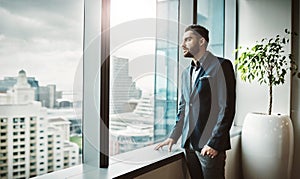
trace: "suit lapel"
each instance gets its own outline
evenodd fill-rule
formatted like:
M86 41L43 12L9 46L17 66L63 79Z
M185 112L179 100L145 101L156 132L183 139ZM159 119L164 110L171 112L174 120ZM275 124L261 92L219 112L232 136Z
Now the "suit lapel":
M190 74L191 70L191 65L186 72L187 80L185 81L185 85L187 88L187 93L190 94L191 94L191 72Z
M194 84L191 86L193 86L190 94L190 99L192 99L195 94L196 90L197 90L200 79L202 77L205 75L205 69L204 71L203 67L200 67L199 71L200 69L200 71L196 79Z

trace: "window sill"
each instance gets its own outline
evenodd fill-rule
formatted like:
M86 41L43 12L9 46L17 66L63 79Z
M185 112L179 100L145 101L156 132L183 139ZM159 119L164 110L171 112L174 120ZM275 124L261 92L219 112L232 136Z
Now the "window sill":
M103 168L99 168L91 165L83 164L66 169L35 177L38 179L69 178L75 179L92 178L110 179L111 178L133 178L140 175L180 159L184 157L183 151L180 147L180 143L173 146L172 152L168 152L166 146L162 150L156 151L154 149L155 145L148 146L143 148L110 157L110 165L107 169ZM241 134L241 127L234 126L231 130L230 134L232 138Z

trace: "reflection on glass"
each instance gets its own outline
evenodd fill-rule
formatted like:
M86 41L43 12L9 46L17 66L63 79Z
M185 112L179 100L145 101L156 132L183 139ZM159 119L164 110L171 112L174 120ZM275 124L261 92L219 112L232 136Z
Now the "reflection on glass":
M198 0L197 3L197 23L205 27L209 30L210 35L209 36L210 40L209 44L208 49L209 50L214 54L221 57L224 55L224 1L216 0Z
M173 28L168 26L168 20L178 19L178 1L135 0L130 0L126 1L120 0L111 0L111 29L110 33L111 37L110 80L110 155L114 155L150 145L164 137L169 133L169 128L175 124L175 117L177 94L177 27ZM156 21L159 18L164 18L166 23L160 23Z

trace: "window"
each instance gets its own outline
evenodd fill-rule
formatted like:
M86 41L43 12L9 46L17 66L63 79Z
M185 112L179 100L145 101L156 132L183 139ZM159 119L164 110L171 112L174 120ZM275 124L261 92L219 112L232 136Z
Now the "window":
M110 49L111 53L110 60L110 102L109 106L110 122L110 155L114 155L150 145L163 139L167 136L175 123L175 119L177 103L178 33L179 24L175 23L178 19L179 15L178 9L179 1L133 0L124 1L122 0L111 0L111 6ZM134 9L131 4L136 4ZM122 32L122 38L118 33ZM160 21L156 19L165 19ZM126 31L122 28L128 28Z
M19 119L20 118L13 118L13 123L18 123Z
M7 123L7 118L1 118L0 121L2 123Z
M7 167L0 167L0 170L7 170Z
M188 3L189 7L182 10L188 14L180 17L178 10L182 4L186 5L186 1L172 0L112 0L97 4L98 1L86 0L85 6L88 12L98 12L85 14L85 44L87 48L84 57L84 99L83 103L84 114L85 137L92 140L85 142L84 159L88 163L96 154L100 160L100 167L107 167L108 163L107 153L113 155L143 147L161 140L167 136L174 125L177 105L177 91L180 84L180 76L182 68L186 67L189 63L182 62L181 51L178 46L181 41L182 32L184 28L182 24L197 23L198 8L193 9L191 5L199 1L192 1ZM222 56L223 52L220 43L220 37L214 39L211 48L215 54ZM100 151L95 151L94 146L99 144L100 140ZM100 32L101 38L95 38L94 32ZM197 4L205 3L210 4L210 0L203 0ZM106 129L106 124L109 124L109 135ZM210 17L206 17L210 20L206 25L211 25ZM109 28L109 38L105 33ZM210 12L215 7L209 6ZM204 16L205 12L198 12ZM220 31L225 30L220 26ZM92 45L92 50L87 49ZM188 17L194 15L193 19ZM143 116L141 119L136 116ZM90 79L95 79L92 83Z
M7 160L0 160L0 164L3 164L7 162Z
M224 18L224 4L225 2L223 0L221 1L197 0L197 23L198 23L206 27L210 32L210 40L208 49L213 53L218 56L223 57L224 55Z
M21 119L20 117L20 122L23 123L25 122L25 118L23 116Z
M0 157L5 157L7 155L4 153L0 153Z
M7 123L7 111L16 111L9 116L12 123L11 128L17 131L3 131L3 135L9 136L13 134L17 139L11 142L20 142L25 145L14 145L13 148L22 150L29 146L28 152L39 154L40 151L45 153L48 143L47 133L61 134L68 131L63 131L63 129L55 128L58 132L54 132L50 130L54 123L60 122L62 118L70 122L70 127L76 126L80 131L69 131L69 136L78 136L78 143L81 143L81 123L82 83L82 66L81 59L83 51L83 20L84 0L68 1L62 3L55 1L44 3L33 1L26 3L12 3L8 0L1 0L1 10L8 13L1 14L5 20L1 22L1 25L11 28L1 29L0 38L1 42L0 61L0 66L8 67L0 71L0 82L1 104L6 103L0 106L0 119L1 123ZM21 56L25 56L29 59L24 64L24 60ZM52 73L46 73L40 69L45 69ZM60 137L62 145L64 142L64 138ZM57 143L52 143L53 147L57 147ZM29 172L28 176L36 175ZM1 125L1 136L2 130L4 125ZM31 150L29 149L37 148L37 150ZM9 161L13 160L8 156ZM22 134L22 138L17 136ZM23 9L19 12L17 9ZM20 22L13 24L11 22ZM65 139L70 142L68 138Z

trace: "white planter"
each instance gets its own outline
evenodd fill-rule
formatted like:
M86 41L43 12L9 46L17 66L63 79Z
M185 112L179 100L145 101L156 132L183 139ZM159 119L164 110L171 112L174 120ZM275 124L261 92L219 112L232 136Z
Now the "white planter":
M294 140L293 131L293 127L290 118L286 115L268 115L256 113L248 113L243 124L241 144L242 158L242 165L244 177L246 179L289 179L291 174L293 151Z

